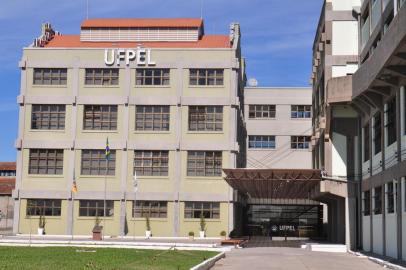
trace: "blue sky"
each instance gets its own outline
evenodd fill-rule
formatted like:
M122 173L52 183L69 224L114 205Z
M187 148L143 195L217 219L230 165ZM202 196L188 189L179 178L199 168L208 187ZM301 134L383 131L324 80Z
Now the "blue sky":
M207 34L228 34L230 22L240 22L242 31L242 45L243 53L247 63L247 76L257 78L260 86L307 86L311 67L311 48L323 0L203 0L203 17L205 21L205 30ZM14 146L14 142L17 137L18 115L18 107L16 103L16 97L19 92L20 76L18 62L21 56L23 47L28 45L40 34L41 22L51 22L55 29L64 34L78 34L81 21L86 18L86 0L0 0L0 71L1 91L2 95L0 99L0 122L2 129L0 133L0 161L14 161L16 157ZM167 17L200 17L201 11L201 0L89 0L89 18L117 18L148 17L152 18Z

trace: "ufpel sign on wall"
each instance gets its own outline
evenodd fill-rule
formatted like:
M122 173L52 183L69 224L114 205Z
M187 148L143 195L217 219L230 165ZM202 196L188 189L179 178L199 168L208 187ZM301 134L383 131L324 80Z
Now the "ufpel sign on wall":
M106 49L104 55L104 61L107 66L115 65L120 66L120 63L124 62L128 66L131 62L135 61L137 66L138 65L152 66L156 65L156 62L152 60L151 55L151 49L139 48L135 49Z

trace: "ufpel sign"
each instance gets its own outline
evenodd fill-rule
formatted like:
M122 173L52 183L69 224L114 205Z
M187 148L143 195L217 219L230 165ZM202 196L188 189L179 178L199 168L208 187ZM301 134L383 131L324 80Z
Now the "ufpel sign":
M152 60L151 55L151 49L139 48L135 49L106 49L104 55L104 61L107 66L111 66L115 64L115 65L120 66L120 63L123 62L128 66L130 62L135 61L137 65L141 65L152 66L156 65L155 61Z

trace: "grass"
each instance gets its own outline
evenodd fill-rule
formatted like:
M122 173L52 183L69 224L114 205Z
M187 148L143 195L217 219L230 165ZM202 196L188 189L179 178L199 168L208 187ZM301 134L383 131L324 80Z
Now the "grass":
M169 270L181 270L188 269L217 254L217 252L203 251L183 251L173 250L169 251L159 250L144 250L130 249L108 248L96 248L92 249L88 248L72 247L0 247L0 269L16 269L23 270L27 269L50 270L55 269L60 270L81 269L86 270L91 269L95 269L99 270L103 269L122 270L126 269L153 270L158 270L162 269Z

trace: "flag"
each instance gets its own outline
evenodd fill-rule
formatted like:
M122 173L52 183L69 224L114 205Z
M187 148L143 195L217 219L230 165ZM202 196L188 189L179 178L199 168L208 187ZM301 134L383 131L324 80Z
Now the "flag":
M133 184L134 192L136 193L138 190L138 182L136 172L136 170L134 170Z
M74 193L76 193L78 191L77 188L76 181L73 181L72 187L71 191Z
M106 160L109 160L110 156L110 152L111 154L109 146L109 142L108 137L106 141L105 156Z

